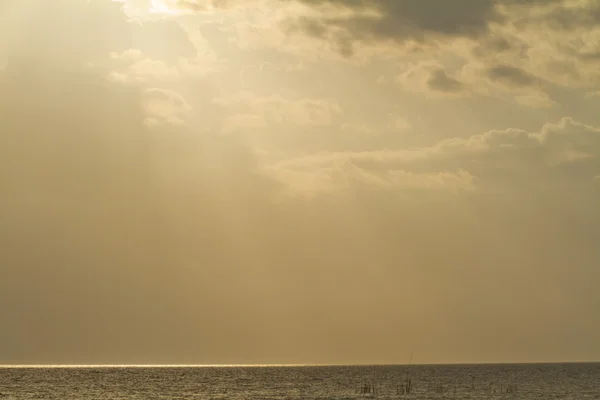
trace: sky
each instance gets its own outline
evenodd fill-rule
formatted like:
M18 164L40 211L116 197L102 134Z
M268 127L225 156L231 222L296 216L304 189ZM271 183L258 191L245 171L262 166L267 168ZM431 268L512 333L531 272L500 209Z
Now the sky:
M600 55L600 0L3 0L0 11L0 364L119 364L408 363L440 363L600 361Z

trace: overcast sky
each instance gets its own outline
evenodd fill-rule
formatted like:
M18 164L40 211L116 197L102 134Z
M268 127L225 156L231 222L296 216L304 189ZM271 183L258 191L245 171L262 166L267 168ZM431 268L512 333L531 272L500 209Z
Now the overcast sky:
M1 0L0 17L0 364L407 363L413 351L415 363L575 361L600 360L600 1L587 0Z

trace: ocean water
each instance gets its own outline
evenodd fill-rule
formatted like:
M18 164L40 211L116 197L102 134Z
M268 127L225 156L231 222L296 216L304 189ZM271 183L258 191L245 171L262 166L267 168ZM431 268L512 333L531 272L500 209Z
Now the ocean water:
M600 399L600 364L522 364L510 365L396 366L322 366L266 367L177 367L53 368L0 368L0 399L74 399L78 400L97 399L361 399L538 399L542 400L561 399ZM411 378L412 390L411 394L402 394L402 386L407 376ZM369 385L375 390L365 390Z

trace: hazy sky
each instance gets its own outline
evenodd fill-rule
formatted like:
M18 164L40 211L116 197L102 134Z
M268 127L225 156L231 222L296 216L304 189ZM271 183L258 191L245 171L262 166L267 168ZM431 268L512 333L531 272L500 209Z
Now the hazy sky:
M0 364L285 363L406 363L414 351L414 363L600 360L600 0L1 0L0 15Z

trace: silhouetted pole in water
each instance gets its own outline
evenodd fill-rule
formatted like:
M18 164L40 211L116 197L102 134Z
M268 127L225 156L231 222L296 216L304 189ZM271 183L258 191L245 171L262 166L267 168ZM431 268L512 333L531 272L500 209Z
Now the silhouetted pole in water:
M398 395L402 395L407 394L406 389L406 388L405 384L400 384L402 385L397 386L396 394Z
M370 382L365 382L362 387L360 391L363 394L374 394L376 393L374 384Z

